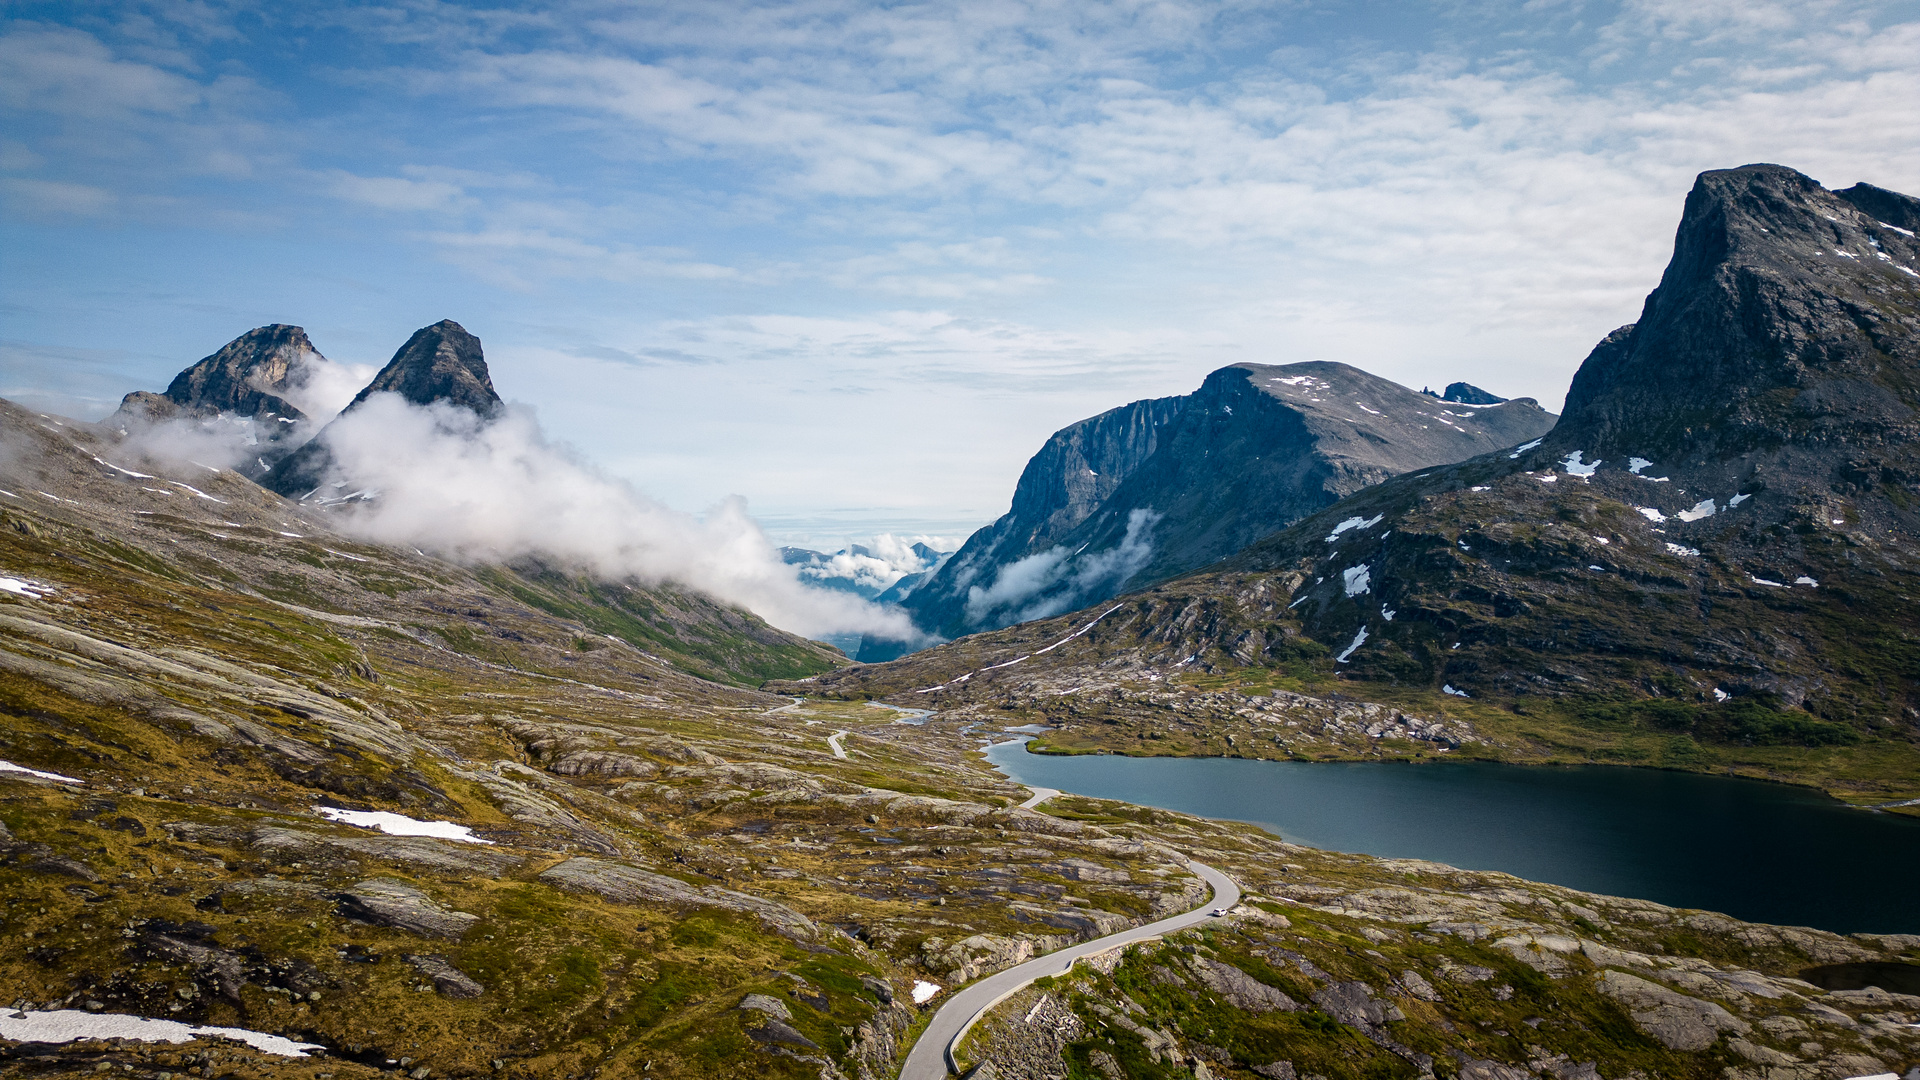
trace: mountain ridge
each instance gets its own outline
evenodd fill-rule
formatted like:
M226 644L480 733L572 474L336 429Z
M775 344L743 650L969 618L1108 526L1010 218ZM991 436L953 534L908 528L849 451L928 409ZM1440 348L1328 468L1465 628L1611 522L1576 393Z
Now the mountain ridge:
M1445 407L1416 392L1343 364L1314 361L1288 365L1238 364L1212 372L1193 395L1134 402L1061 429L1024 468L1009 513L968 539L961 551L902 603L924 630L947 637L1045 615L1203 566L1343 495L1396 474L1523 441L1544 432L1553 418L1529 398L1486 407ZM862 661L897 655L883 647L862 647Z
M1299 694L1304 714L1341 699L1385 703L1426 724L1466 723L1477 732L1474 753L1516 760L1582 760L1722 770L1818 785L1846 797L1875 803L1920 797L1920 242L1899 228L1782 166L1754 166L1701 174L1676 231L1674 258L1637 322L1608 334L1585 361L1561 423L1531 444L1383 481L1249 546L1215 567L1037 625L976 636L893 662L818 677L823 690L902 701L999 702L1017 716L1056 724L1047 746L1151 752L1100 726L1099 694L1152 702L1180 683ZM1297 740L1300 754L1407 754L1409 744L1331 735ZM1907 197L1885 192L1872 204L1907 212ZM1043 656L1034 649L1079 630L1080 635Z

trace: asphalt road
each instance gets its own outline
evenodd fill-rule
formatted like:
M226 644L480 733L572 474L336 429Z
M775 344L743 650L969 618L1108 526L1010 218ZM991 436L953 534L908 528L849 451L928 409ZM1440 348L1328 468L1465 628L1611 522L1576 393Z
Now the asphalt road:
M1229 877L1209 866L1194 862L1187 867L1211 886L1214 895L1204 904L1188 912L1042 956L997 973L956 993L940 1008L908 1054L899 1080L944 1080L951 1072L958 1073L951 1051L984 1012L1039 978L1065 973L1076 960L1208 921L1213 908L1231 908L1239 902L1240 889Z

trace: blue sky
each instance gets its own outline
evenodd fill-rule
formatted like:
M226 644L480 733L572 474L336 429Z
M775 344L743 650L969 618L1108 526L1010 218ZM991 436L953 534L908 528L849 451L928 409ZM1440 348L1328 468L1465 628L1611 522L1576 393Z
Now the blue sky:
M0 395L93 417L258 324L298 322L331 359L378 366L419 326L450 316L483 337L501 394L535 407L549 434L669 504L696 511L739 493L776 537L825 545L879 531L958 536L1004 511L1020 466L1054 428L1133 398L1189 392L1209 370L1238 361L1341 360L1418 387L1462 378L1557 408L1574 368L1600 335L1633 317L1664 263L1683 194L1698 170L1775 160L1839 187L1860 180L1920 193L1920 4L1633 0L1615 3L865 3L235 4L10 3L0 8Z

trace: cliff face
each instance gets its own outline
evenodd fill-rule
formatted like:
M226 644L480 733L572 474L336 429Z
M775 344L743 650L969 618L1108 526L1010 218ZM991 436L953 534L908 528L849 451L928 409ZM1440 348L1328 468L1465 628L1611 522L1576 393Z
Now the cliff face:
M1539 455L1554 458L1572 450L1622 464L1635 456L1655 461L1678 484L1752 491L1765 505L1781 497L1920 481L1910 459L1920 399L1913 384L1920 356L1912 306L1920 263L1920 200L1865 185L1834 193L1789 168L1758 165L1703 174L1686 200L1671 262L1636 322L1613 333L1593 351L1571 384L1566 415Z
M1406 471L1454 461L1540 436L1554 419L1529 398L1483 408L1438 401L1341 363L1313 362L1281 366L1244 364L1216 370L1193 395L1137 402L1063 429L1027 464L1008 514L974 535L951 561L905 600L920 627L950 637L1047 615L1206 565L1360 488ZM868 643L860 658L873 661L898 654L879 643Z
M505 407L493 387L479 339L449 319L416 331L374 379L353 399L341 416L355 411L376 393L393 393L420 407L442 401L489 418ZM327 442L329 429L323 429L313 439L272 466L257 482L277 493L298 500L309 496L336 480L334 460Z

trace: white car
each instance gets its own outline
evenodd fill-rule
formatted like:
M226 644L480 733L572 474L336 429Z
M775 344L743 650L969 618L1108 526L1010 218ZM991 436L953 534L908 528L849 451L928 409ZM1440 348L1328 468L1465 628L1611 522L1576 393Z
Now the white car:
M1224 917L1229 913L1227 908L1214 908L1208 914L1213 917Z

